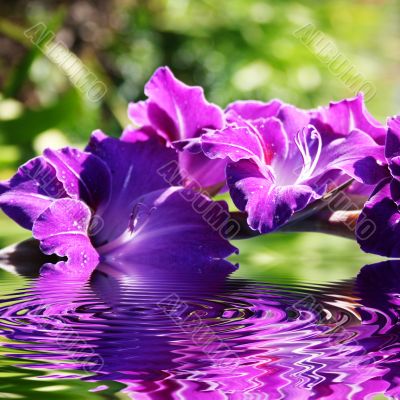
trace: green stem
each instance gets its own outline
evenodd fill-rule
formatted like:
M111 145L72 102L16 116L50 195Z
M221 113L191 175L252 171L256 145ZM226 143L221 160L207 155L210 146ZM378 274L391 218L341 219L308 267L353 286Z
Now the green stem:
M337 211L333 212L325 211L313 215L306 219L298 221L294 224L289 223L282 227L278 232L315 232L333 235L355 240L356 239L355 232L356 223L361 211L362 210L355 210L353 211Z
M334 235L355 240L355 230L356 222L361 211L362 210L342 211L332 211L324 210L303 219L298 219L283 226L276 232L315 232ZM247 214L239 212L231 212L231 218L238 222L240 227L240 231L235 237L235 239L246 239L263 235L258 232L251 229L247 223Z

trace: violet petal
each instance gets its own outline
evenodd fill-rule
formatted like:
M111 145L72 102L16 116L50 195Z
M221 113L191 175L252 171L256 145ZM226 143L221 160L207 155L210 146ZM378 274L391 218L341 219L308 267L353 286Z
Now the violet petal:
M82 201L66 198L54 201L35 221L32 229L33 237L39 240L41 250L46 254L56 254L61 257L67 257L67 261L60 261L55 264L46 263L42 266L41 273L42 276L56 276L60 275L75 279L87 279L91 274L97 265L99 260L98 254L91 244L88 234L89 226L91 218L91 213L88 207Z
M150 125L168 137L171 142L177 140L196 137L200 134L202 130L207 128L220 129L223 124L223 116L222 111L218 106L208 103L205 98L202 87L192 87L188 86L176 79L171 70L167 67L160 67L154 74L150 80L146 85L145 92L149 99L148 101L130 104L128 113L131 119L140 126Z
M314 114L317 120L328 125L333 131L335 133L341 136L345 136L355 129L359 129L369 135L377 144L384 145L386 134L386 130L384 126L372 117L366 109L362 92L355 97L331 103L328 107L321 107Z
M328 170L338 169L343 171L351 177L361 182L369 185L374 184L387 177L387 169L383 146L377 145L369 135L359 130L353 130L347 137L335 139L330 143L322 147L321 154L317 165L313 175L316 176L323 174Z
M111 185L111 174L106 164L98 157L90 153L81 151L77 149L67 147L60 150L45 149L44 153L44 157L56 170L58 180L63 183L65 190L71 198L80 199L92 208L96 210L100 205L105 207L109 200Z
M277 185L272 177L268 177L262 174L256 164L249 160L241 160L240 162L228 164L227 173L231 196L237 207L242 210L248 212L248 222L252 229L257 230L262 233L267 233L275 230L287 222L294 213L303 209L313 200L320 196L310 187L302 184L281 186Z
M176 176L173 181L166 179L158 170L174 161L177 165L177 155L175 150L166 147L155 138L142 142L126 142L107 136L100 131L94 131L86 150L100 158L107 166L111 172L112 179L109 205L100 214L104 221L104 226L95 236L94 241L98 245L114 239L127 228L130 214L136 199L147 193L163 188L167 188L177 180L179 181L179 170L176 171Z
M234 102L228 105L225 112L233 111L237 114L246 119L251 120L256 120L254 119L273 117L277 115L279 110L283 104L280 100L274 99L266 103L260 101L248 100L244 100Z
M55 168L51 165L42 157L36 157L20 167L15 175L7 182L2 183L0 190L0 205L3 211L11 218L23 227L27 229L31 229L34 222L41 213L56 199L68 196L64 189L63 185L57 178Z
M223 237L225 224L230 220L226 202L213 202L202 194L186 189L172 187L165 190L160 190L147 194L138 200L133 212L130 228L112 243L106 244L98 249L105 261L122 270L130 264L164 269L183 270L201 269L204 265L208 268L212 265L218 270L228 268L232 271L236 268L224 259L238 250Z
M400 214L396 203L393 201L391 191L391 183L396 182L395 184L400 185L397 181L393 181L387 179L379 184L370 198L365 205L363 210L358 220L356 232L357 240L360 246L364 251L388 257L400 257L400 242L398 239L400 235Z

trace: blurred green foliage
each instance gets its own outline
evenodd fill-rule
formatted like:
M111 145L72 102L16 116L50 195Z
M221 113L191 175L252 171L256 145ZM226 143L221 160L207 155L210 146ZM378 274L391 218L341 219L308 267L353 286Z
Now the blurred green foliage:
M187 83L203 86L209 100L224 106L235 99L255 98L266 101L276 96L304 108L312 107L355 94L320 61L293 33L303 26L311 23L334 42L341 51L377 89L376 96L367 104L374 115L383 121L386 116L400 112L400 75L398 71L400 56L400 2L393 0L359 0L348 2L342 0L306 1L284 0L115 0L103 1L75 0L15 0L0 3L0 179L7 179L20 164L49 146L58 147L68 144L83 146L92 130L99 128L116 137L127 122L126 109L128 101L143 99L143 85L159 65L169 65L178 77ZM85 90L80 90L66 74L66 65L58 65L44 54L44 50L32 43L24 32L39 23L56 34L54 41L61 44L80 59L83 65L105 84L108 93L99 101L90 101ZM0 247L29 235L0 215Z
M241 267L234 273L237 276L270 282L285 283L328 284L335 281L353 279L364 265L382 261L380 257L362 252L355 241L343 238L316 233L288 234L279 233L241 241L236 241L232 243L240 249L240 255L230 258L233 262L237 260Z

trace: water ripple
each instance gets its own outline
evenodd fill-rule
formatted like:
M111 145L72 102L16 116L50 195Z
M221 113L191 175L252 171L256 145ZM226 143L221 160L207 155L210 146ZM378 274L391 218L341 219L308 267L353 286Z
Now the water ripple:
M100 271L87 285L77 282L44 282L39 279L24 280L19 287L7 293L5 280L1 285L0 312L0 334L4 337L2 355L20 369L53 371L53 378L79 377L90 382L99 382L94 392L100 394L110 389L110 381L122 385L125 394L136 399L362 399L377 393L399 396L399 342L400 266L395 261L364 267L356 280L321 285L315 284L277 284L213 275L147 273L139 270L133 276L112 276Z

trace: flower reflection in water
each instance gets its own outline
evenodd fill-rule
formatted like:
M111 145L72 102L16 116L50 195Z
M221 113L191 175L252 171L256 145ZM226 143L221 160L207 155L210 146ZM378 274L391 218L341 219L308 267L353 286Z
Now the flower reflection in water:
M355 280L326 285L275 284L235 278L207 271L173 272L132 266L133 275L109 275L110 268L104 264L89 283L46 282L42 279L32 279L26 288L3 297L0 308L2 333L9 339L7 355L24 361L23 368L46 368L54 370L55 376L63 370L87 370L87 381L97 381L99 394L113 381L123 384L125 393L134 399L265 399L331 399L346 398L361 399L377 393L399 396L398 369L399 338L398 329L400 262L386 262L364 267Z

